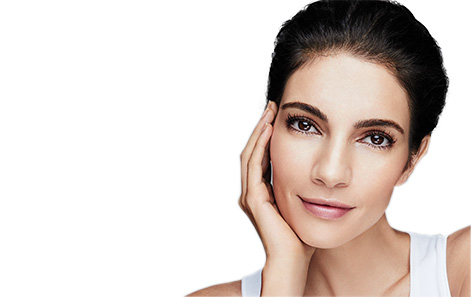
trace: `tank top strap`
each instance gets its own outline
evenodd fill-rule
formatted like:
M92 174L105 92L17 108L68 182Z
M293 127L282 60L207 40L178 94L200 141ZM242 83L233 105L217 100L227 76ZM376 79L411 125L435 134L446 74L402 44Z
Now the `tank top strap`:
M451 297L448 281L446 266L446 253L447 237L440 235L425 235L409 232L411 240L410 249L410 281L411 285L410 292L410 297ZM261 290L261 279L262 269L242 278L241 287L243 297L256 297L260 296Z
M261 292L261 279L262 269L259 270L253 273L242 278L241 285L242 296L245 297L256 297L260 296Z
M410 282L411 284L410 297L451 297L448 281L446 266L446 250L447 238L442 235L425 235L408 232L411 238L410 257Z

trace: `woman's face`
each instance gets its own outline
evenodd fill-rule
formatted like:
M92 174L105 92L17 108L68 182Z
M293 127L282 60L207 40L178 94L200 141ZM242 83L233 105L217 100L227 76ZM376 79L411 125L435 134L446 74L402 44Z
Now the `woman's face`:
M383 66L364 61L345 54L321 58L298 69L288 80L279 108L270 145L273 176L273 188L278 207L283 217L305 243L320 248L332 248L344 244L372 227L384 214L395 186L405 181L408 175L404 170L409 156L408 142L410 119L407 95L393 75Z

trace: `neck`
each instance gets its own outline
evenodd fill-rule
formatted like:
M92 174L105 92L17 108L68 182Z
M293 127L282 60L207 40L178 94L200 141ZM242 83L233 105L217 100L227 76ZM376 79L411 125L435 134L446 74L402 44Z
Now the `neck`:
M408 234L392 229L387 221L386 216L384 216L371 228L353 240L339 247L331 249L317 249L312 258L309 269L308 280L306 286L306 295L330 296L379 295L384 295L400 287L407 287L409 272L410 239Z

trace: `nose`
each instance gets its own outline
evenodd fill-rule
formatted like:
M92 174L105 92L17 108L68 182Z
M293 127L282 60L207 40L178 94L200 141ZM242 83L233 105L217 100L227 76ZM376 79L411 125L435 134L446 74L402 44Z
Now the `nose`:
M352 161L348 153L346 146L339 141L326 144L319 148L319 149L316 153L312 170L311 180L316 184L325 186L329 188L341 187L345 187L350 184L352 177L352 170L351 163Z

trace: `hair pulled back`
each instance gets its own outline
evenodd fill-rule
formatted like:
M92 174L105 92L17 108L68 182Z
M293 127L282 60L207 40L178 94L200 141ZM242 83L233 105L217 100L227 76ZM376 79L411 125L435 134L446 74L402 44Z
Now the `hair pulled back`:
M291 19L284 23L277 36L269 74L267 100L274 101L279 105L288 79L300 67L318 57L331 55L342 52L350 54L358 58L386 66L394 74L408 95L411 119L409 146L411 154L416 153L423 138L431 133L438 123L438 119L444 107L448 84L448 79L444 68L440 48L425 27L418 21L408 9L398 3L387 1L346 1L324 0L308 5Z

